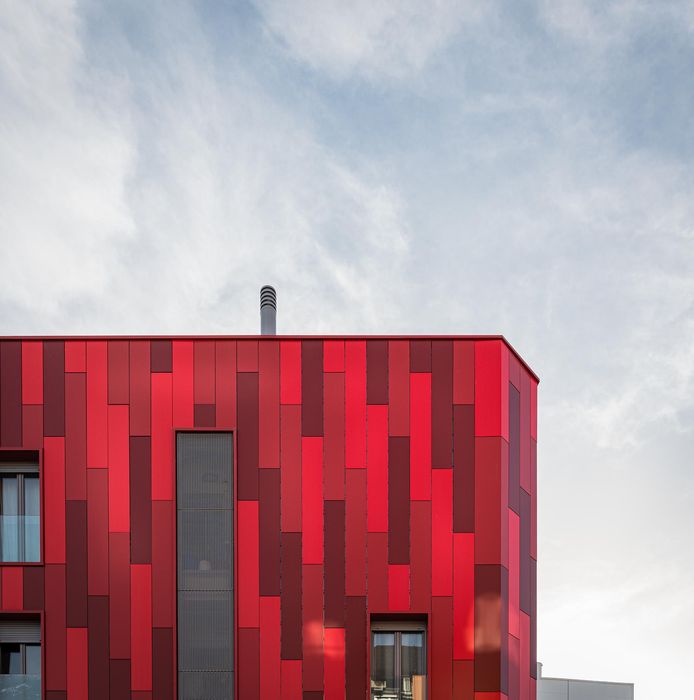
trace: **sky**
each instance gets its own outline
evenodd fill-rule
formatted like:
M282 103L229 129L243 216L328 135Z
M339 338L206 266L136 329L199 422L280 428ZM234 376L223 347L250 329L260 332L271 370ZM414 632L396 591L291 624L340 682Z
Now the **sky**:
M138 1L0 0L0 334L257 333L259 288L269 282L277 287L279 333L503 333L539 375L539 596L538 657L547 675L635 682L637 700L689 695L694 644L694 171L694 0L397 0L332 0Z

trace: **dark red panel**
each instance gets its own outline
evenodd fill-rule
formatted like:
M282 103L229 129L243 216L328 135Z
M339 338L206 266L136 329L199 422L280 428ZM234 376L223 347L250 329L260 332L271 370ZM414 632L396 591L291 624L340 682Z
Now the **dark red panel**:
M520 511L520 416L520 393L511 383L509 386L509 482L508 501L509 507L518 515Z
M153 649L152 656L152 700L173 700L174 696L173 640L173 630L169 628L156 628L152 629L152 645Z
M152 587L156 594L153 598L152 618L154 627L170 627L174 624L175 596L174 564L175 556L175 514L174 503L170 501L153 501L152 506L152 540L155 545L152 551Z
M88 588L87 567L87 501L75 501L67 500L66 505L66 573L67 601L66 618L68 627L87 627L87 592Z
M95 341L87 343L87 465L91 467L106 467L108 443L107 432L107 344L102 341Z
M174 478L173 431L174 409L172 385L172 376L165 373L152 375L151 454L151 466L152 480L151 491L153 500L172 500L174 496Z
M204 428L214 428L216 424L216 412L214 404L194 404L194 423L195 427Z
M341 340L325 340L323 344L324 348L324 355L323 360L324 372L344 372L345 364L345 343Z
M39 341L23 341L21 353L21 389L22 395L21 402L26 405L29 404L34 404L38 405L43 403L43 344Z
M281 682L280 639L281 634L280 619L280 601L278 596L269 596L260 598L260 633L259 637L260 651L260 698L279 698Z
M521 376L520 407L520 486L530 494L531 488L531 470L530 461L531 457L530 414L531 410L530 389L530 379L528 375L524 373Z
M409 430L411 443L410 464L410 491L412 500L430 500L431 493L431 374L411 374L410 379L410 426Z
M301 478L301 419L300 406L281 406L281 523L283 532L301 532L301 493L302 489Z
M68 628L67 633L67 692L69 700L88 700L89 687L88 678L88 636L86 627Z
M388 404L389 397L388 386L388 342L384 340L370 340L366 342L367 365L367 404Z
M302 597L303 649L303 690L321 691L323 687L323 566L315 564L302 565L303 590Z
M66 481L66 495L67 499L86 500L87 481L86 466L87 461L86 410L86 379L84 373L71 373L65 375L66 410L65 421Z
M172 342L169 340L153 340L151 343L151 370L153 373L166 372L171 372L173 368L172 355Z
M530 377L530 424L531 436L533 440L537 441L537 396L538 382L532 377Z
M259 687L260 683L259 628L238 629L238 664L237 669L239 697L249 700L260 700L260 694Z
M430 610L432 581L431 572L432 561L431 552L431 501L412 501L411 506L411 609L415 612L426 612Z
M366 341L347 341L345 346L345 463L347 468L365 468L366 464Z
M130 611L131 623L131 686L133 690L151 691L152 687L152 606L151 565L134 565L130 566L131 588L131 607Z
M537 656L536 652L537 642L537 562L531 558L530 561L530 674L532 678L537 678Z
M324 505L325 535L325 623L326 627L344 627L345 590L345 502L341 500L334 501L326 500Z
M300 404L302 383L301 374L301 341L281 341L280 346L280 398L281 404Z
M324 696L325 700L344 700L345 696L345 629L326 629L324 634L325 654L324 685Z
M24 586L23 581L23 567L5 566L0 570L1 576L1 586L2 594L1 601L3 610L11 610L20 611L24 608L23 593Z
M474 341L454 341L453 358L453 398L454 404L472 404L474 401Z
M509 633L520 639L520 518L515 512L509 512L509 624Z
M131 700L130 685L130 680L131 676L129 659L110 659L110 700Z
M453 592L453 538L452 515L452 470L436 470L432 474L432 596L451 596Z
M89 596L88 603L88 689L90 698L109 698L109 604L107 596Z
M25 567L23 579L23 604L25 610L37 611L44 609L44 571L42 567Z
M198 340L194 342L194 404L215 404L215 346L214 341L206 340Z
M86 372L86 341L66 341L64 348L64 356L65 360L64 364L65 372Z
M452 599L448 597L432 597L431 633L431 668L432 672L431 685L431 694L432 700L452 700L453 676L453 641L452 618Z
M193 341L173 341L172 354L173 371L172 380L173 424L176 428L192 428L194 419L193 412ZM157 378L153 377L153 381Z
M474 532L475 520L475 447L474 424L474 407L470 405L455 405L454 410L454 457L453 480L453 520L455 532Z
M324 494L325 500L333 500L344 499L345 487L345 394L344 373L327 373L324 377Z
M530 550L530 521L531 499L528 493L521 489L520 496L520 550L519 573L519 598L520 610L528 614L531 612L531 578L530 567L531 563Z
M64 565L54 565L48 564L45 568L45 597L46 601L45 616L45 656L46 690L66 690L66 611L65 606L66 596L65 569Z
M509 656L509 667L508 700L520 700L521 693L520 689L521 683L520 654L520 642L519 638L509 634L508 638Z
M303 541L302 560L304 564L323 564L323 504L322 487L323 483L322 472L323 442L322 438L304 437L302 441L302 521Z
M367 588L368 594L367 601L369 610L373 612L383 612L388 610L388 537L386 533L367 533Z
M241 340L237 342L237 372L258 372L258 341L246 340Z
M302 436L323 436L323 351L322 340L303 340L301 347L301 383L302 405Z
M107 354L108 376L108 403L113 404L127 404L129 401L129 342L126 340L119 340L115 341L108 341Z
M475 443L475 561L479 564L508 564L508 508L507 504L508 484L507 444L500 438L478 438Z
M409 438L401 437L389 437L388 452L388 531L389 535L388 546L389 554L388 563L393 564L404 564L409 563L410 496L410 461Z
M16 447L21 445L22 437L22 345L20 341L2 341L0 345L0 445Z
M432 468L450 468L453 463L453 341L436 340L432 342L431 409L432 441Z
M384 405L370 405L367 409L367 505L367 528L369 532L388 532L388 510L385 506L388 500L388 407Z
M22 438L22 446L26 449L41 449L43 445L43 405L24 405L22 408L22 429L23 433Z
M475 700L474 683L474 660L455 660L453 670L453 696L455 700Z
M260 496L259 501L259 543L260 547L259 562L260 569L259 576L259 590L261 596L279 596L280 590L280 469L262 469L259 473Z
M46 437L44 442L43 477L44 503L44 512L45 520L52 525L44 529L45 560L47 564L65 563L65 463L64 438L58 437Z
M87 476L88 484L87 518L88 522L88 594L104 596L108 595L109 565L108 508L108 470L96 469L90 469Z
M131 543L131 563L136 564L150 564L152 557L152 507L151 492L152 488L151 469L151 439L147 436L132 436L130 440L129 448L130 466L130 521Z
M216 398L216 411L217 427L226 428L236 428L236 343L232 341L216 341L216 358L215 362L216 380L215 394Z
M531 440L531 509L530 548L530 555L533 559L537 559L537 469L537 444L535 440Z
M238 627L258 627L259 623L259 524L258 501L238 501L237 506L237 559L239 570L244 572L242 576L237 577L238 617Z
M410 404L409 347L409 342L404 340L389 341L388 360L389 422L389 434L393 436L405 436L409 434L410 418L409 414Z
M279 369L279 343L274 341L260 343L259 348L259 467L264 468L275 468L280 466L280 392Z
M151 390L150 357L151 353L149 341L130 341L129 371L130 375L130 434L135 435L150 435L150 400Z
M505 599L508 589L507 571L504 567L493 565L475 565L475 690L479 692L507 692L508 680L507 618L508 614Z
M535 696L530 696L530 679L526 674L530 664L530 620L528 614L521 613L520 662L520 696L521 700L534 700Z
M410 606L410 569L409 565L388 565L388 609L391 611L407 611Z
M109 538L109 606L110 658L126 659L130 658L130 571L129 558L130 550L128 533L110 533Z
M363 700L367 692L367 647L366 612L366 598L359 596L348 596L346 600L345 627L345 654L346 700Z
M432 366L432 353L430 340L410 340L410 372L431 372Z
M281 568L282 583L281 594L281 659L302 659L302 598L301 533L282 533L281 538L282 551Z
M237 376L238 390L237 476L238 496L239 500L258 500L259 417L258 373L239 372Z
M65 406L64 363L64 343L60 341L45 341L43 345L44 350L43 357L44 428L45 436L64 436L65 429L64 414Z
M346 531L345 556L346 560L346 596L366 596L366 563L364 553L367 547L367 535L366 522L367 512L366 495L366 474L364 470L355 470L347 469L346 474L345 527Z

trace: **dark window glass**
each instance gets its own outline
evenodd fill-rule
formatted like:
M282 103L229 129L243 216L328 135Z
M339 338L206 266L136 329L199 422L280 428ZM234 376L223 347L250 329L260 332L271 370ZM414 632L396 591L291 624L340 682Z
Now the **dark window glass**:
M11 468L3 465L0 475L0 561L9 562L32 562L40 560L40 504L38 472L34 468L24 468L17 473L12 473Z
M403 630L379 630L372 632L371 669L371 698L387 700L424 700L426 671L425 634L423 630Z

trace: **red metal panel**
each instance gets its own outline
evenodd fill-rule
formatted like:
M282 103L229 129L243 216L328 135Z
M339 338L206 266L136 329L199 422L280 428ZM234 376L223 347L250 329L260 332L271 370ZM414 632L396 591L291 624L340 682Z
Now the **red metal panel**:
M260 495L259 500L259 591L261 596L278 596L280 592L280 536L281 532L280 523L280 469L262 469L259 474Z
M194 426L198 428L214 428L216 425L216 412L214 404L194 404Z
M133 564L130 568L131 588L130 628L131 644L131 690L142 690L146 691L152 689L152 606L151 565L137 565Z
M474 403L474 367L475 359L474 342L454 340L453 357L453 402L458 405Z
M173 650L173 630L169 628L155 628L153 630L153 645L152 696L153 700L174 700L174 679Z
M174 503L170 501L153 501L152 506L152 541L157 544L152 548L152 588L154 592L152 616L154 627L170 627L174 625L175 609L175 581L174 577L175 541L175 510Z
M22 567L6 566L0 570L2 574L2 608L6 611L20 611L24 608L23 595L23 571Z
M346 602L345 637L345 660L346 694L347 700L364 700L367 693L367 656L368 644L366 620L366 598L359 596L348 596Z
M410 340L410 372L431 372L432 365L431 348L431 340Z
M287 660L283 659L281 662L281 700L302 700L302 662L299 660Z
M367 436L367 527L369 532L388 532L388 510L385 506L388 500L388 405L369 405L367 411L368 431Z
M281 406L281 524L283 532L301 532L301 494L302 490L301 475L302 468L301 457L301 417L300 406Z
M325 373L324 378L324 482L324 499L329 500L335 500L344 499L345 487L345 386L344 373Z
M238 392L238 406L237 410L238 420L237 445L237 478L238 498L245 500L254 500L258 499L258 493L259 415L258 373L250 373L240 372L237 376Z
M432 560L431 544L432 538L431 501L412 501L411 506L411 609L415 612L426 612L430 610L431 604L431 594L432 578L431 574Z
M520 610L529 614L531 606L531 596L530 565L531 561L530 552L530 523L531 499L528 493L521 489L521 496L520 503L521 507L519 531L520 535L519 586L519 600Z
M501 438L476 438L475 471L475 562L479 564L499 564L508 565L508 508L507 504L508 488L507 463L504 458L507 453L507 445ZM504 476L504 465L506 465L506 473Z
M388 564L409 564L410 508L410 467L409 438L399 437L389 437L388 454L388 530L389 534L388 549Z
M130 574L129 557L130 549L128 532L109 533L109 608L110 658L128 659L130 655Z
M537 394L538 382L534 378L530 377L530 430L532 439L537 440Z
M130 378L130 434L135 435L150 435L150 401L151 387L150 360L151 354L149 341L131 341L129 362Z
M432 559L432 596L453 596L453 520L452 507L453 503L452 484L453 476L451 468L444 470L436 470L432 472L432 539L431 543Z
M108 392L108 404L125 404L129 403L129 342L126 340L119 340L115 341L108 341L107 356Z
M87 629L83 627L67 628L67 697L71 700L87 700L89 694L88 671L88 646Z
M239 698L246 700L260 700L260 631L256 626L255 628L238 629L238 665L236 671L238 682Z
M347 341L345 347L345 462L347 468L365 468L366 464L366 341Z
M302 422L302 436L318 437L323 435L323 371L322 367L323 355L322 340L303 340L302 345L301 358L302 364L301 368Z
M0 345L0 446L18 447L22 442L22 344L18 341L2 341Z
M325 623L326 627L344 627L345 588L345 504L343 500L332 501L326 500L324 504L325 538Z
M509 507L517 514L519 513L520 485L520 392L511 384L509 387L509 480L508 499Z
M455 660L453 671L453 696L455 700L474 700L475 696L474 689L474 661L470 660Z
M39 341L24 341L21 345L21 390L22 396L20 401L24 404L43 404L43 344Z
M86 372L86 342L82 340L80 341L71 341L65 342L64 353L64 372Z
M407 611L410 606L410 565L388 565L388 607L389 611Z
M345 364L345 358L344 341L340 340L325 340L323 344L323 362L324 372L344 372Z
M453 463L453 359L453 342L448 340L437 340L432 342L431 406L432 444L432 468L451 468Z
M389 341L388 358L388 374L389 382L388 386L389 396L389 434L393 436L404 436L409 435L410 419L410 386L409 363L409 341Z
M518 638L520 637L520 517L511 510L509 513L509 618L508 623L509 629L509 633Z
M410 490L412 500L430 500L431 494L431 375L417 373L410 376L410 440L411 444L410 467Z
M129 446L128 423L128 406L113 405L108 407L108 455L109 477L109 532L129 532L130 522L129 495Z
M325 629L324 636L325 667L324 672L324 700L344 700L345 696L345 630L339 628Z
M453 479L453 526L455 532L474 532L475 520L475 447L474 424L474 407L470 405L455 405L454 410L454 456Z
M432 597L431 631L431 668L432 676L431 680L432 700L452 700L453 682L453 648L452 599L448 597Z
M301 343L297 341L280 341L280 398L281 404L301 404L301 389L302 385L301 374Z
M236 343L232 341L216 341L216 358L215 362L216 380L215 394L216 398L216 412L217 428L236 428Z
M453 596L454 640L453 655L456 660L474 660L474 535L467 533L455 533L454 538L454 585Z
M520 618L520 627L521 631L520 642L520 700L535 700L535 693L531 694L530 679L528 670L530 666L530 617L525 613L521 611Z
M368 596L367 601L369 611L383 612L388 610L388 537L386 533L367 533L367 548L366 552L368 568L367 577L367 584Z
M46 603L44 623L45 639L45 656L46 688L48 690L66 690L66 617L65 602L66 598L65 569L64 565L55 565L47 564L45 568L45 593Z
M151 450L151 495L153 500L172 500L174 496L174 490L173 421L174 412L172 378L170 374L163 373L152 375L152 412L151 421L152 425Z
M282 558L281 563L282 577L281 600L281 659L301 659L302 655L302 577L301 554L301 533L283 533L281 537L282 541Z
M84 373L65 374L65 394L66 402L65 425L66 477L66 495L68 499L82 500L86 499L86 482L87 478L86 469L87 453L86 418L86 382ZM105 447L107 441L103 435L103 442ZM101 466L106 466L104 461Z
M259 467L264 468L280 467L280 396L279 373L279 343L275 341L270 341L259 344Z
M88 470L87 532L88 536L87 548L88 552L88 595L108 596L109 559L108 536L108 472L104 470Z
M172 351L173 376L172 380L173 424L176 428L188 428L194 425L193 393L193 341L174 341Z
M172 340L153 340L151 343L151 371L155 373L172 371Z
M110 659L110 700L131 700L130 683L130 659Z
M237 541L238 550L237 554L238 568L244 574L237 579L238 611L238 627L259 627L259 534L258 501L239 501L237 507L238 512L237 519L238 526Z
M384 340L370 340L366 342L367 364L367 404L388 404L389 395L388 386L388 342Z
M22 408L22 446L26 449L41 449L43 446L43 405L24 405Z
M239 340L237 343L237 372L258 372L258 341L252 340Z
M505 597L508 589L506 568L496 565L475 565L475 690L482 692L506 692L508 678L507 633L507 618L508 612L505 606Z
M529 493L531 488L531 473L530 461L531 457L530 412L530 379L528 375L524 373L521 377L520 416L520 486Z
M66 618L68 627L87 627L87 592L88 588L87 567L87 501L67 501L66 503L66 579L67 601Z
M509 634L508 638L509 656L509 683L508 696L509 700L520 700L520 686L521 682L520 663L520 639L513 635ZM520 630L520 622L518 626Z
M303 590L302 601L303 656L303 691L314 691L323 691L323 566L318 564L303 564L302 569Z
M45 521L51 525L44 529L45 563L50 564L65 563L65 463L64 438L56 437L46 437L44 441L43 468L44 511Z
M107 426L107 343L99 341L95 341L87 343L87 376L86 380L87 402L87 466L105 468L107 464L108 447Z
M535 440L531 440L531 493L530 538L530 555L533 559L537 560L537 444Z
M109 698L109 606L107 596L89 596L88 605L88 690L90 698Z
M44 349L43 362L44 425L45 436L55 437L64 435L64 343L60 341L46 341L42 344Z
M203 340L194 341L194 404L215 404L215 341Z
M520 391L520 380L521 372L524 372L525 370L521 368L520 362L516 356L512 353L509 353L509 380L516 390Z
M322 487L323 483L322 472L323 442L322 438L310 437L302 437L302 521L303 539L302 560L303 564L323 564L323 506Z
M131 543L131 563L136 564L150 564L152 559L152 509L151 440L150 436L132 436L130 440L129 448L130 470L130 521Z
M475 349L475 435L480 436L503 436L508 442L508 350L501 340L491 340L489 341L477 341Z
M260 698L279 698L281 681L280 658L280 600L278 596L260 597L260 631L259 635L260 653ZM262 343L260 349L262 354Z
M366 570L364 553L367 547L366 512L366 471L346 470L346 498L345 502L346 516L346 542L345 546L346 566L346 596L366 596Z
M45 602L44 597L44 571L43 567L32 567L24 567L23 584L23 605L25 610L36 611L44 609Z

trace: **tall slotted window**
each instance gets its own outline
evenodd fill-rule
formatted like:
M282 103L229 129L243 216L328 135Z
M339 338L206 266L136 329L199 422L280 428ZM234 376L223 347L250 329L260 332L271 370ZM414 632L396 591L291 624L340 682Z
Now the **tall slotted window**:
M177 530L178 644L179 700L230 700L233 692L233 443L231 433L182 433L177 434Z
M372 621L371 644L371 698L386 700L426 700L426 631L424 623L404 621Z
M0 697L17 698L24 700L41 700L41 654L40 621L36 618L22 618L4 615L0 620Z
M38 455L29 452L24 454L2 456L0 463L0 562L38 562L40 558L40 500Z

